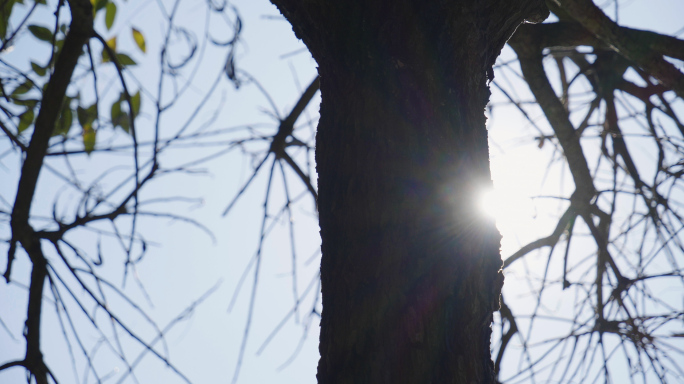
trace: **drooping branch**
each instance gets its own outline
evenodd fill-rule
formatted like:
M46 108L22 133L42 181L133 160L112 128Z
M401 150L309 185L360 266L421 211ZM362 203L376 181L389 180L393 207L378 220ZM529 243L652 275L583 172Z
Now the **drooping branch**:
M518 55L522 71L526 81L549 122L553 128L562 147L576 187L571 200L578 213L588 225L599 248L603 263L609 263L619 281L623 278L608 250L610 217L599 209L593 202L597 192L584 154L577 134L565 109L553 90L544 70L542 59L541 48L538 44L534 33L523 28L521 33L516 33L515 38L509 42ZM592 215L598 215L601 220L601 228L596 228L591 220Z
M591 174L578 137L574 128L563 105L556 95L544 71L542 60L542 54L538 39L541 34L529 28L535 26L522 25L509 41L510 46L514 49L519 58L521 67L524 77L536 99L554 130L557 138L563 148L576 188L574 196L579 204L586 206L596 193ZM577 209L584 209L580 205Z
M676 92L678 96L684 97L684 75L675 66L668 62L659 54L646 45L644 40L639 39L633 34L625 33L616 23L606 16L600 8L596 6L592 0L552 0L586 29L600 39L607 45L629 60L633 61L667 87Z
M280 122L277 133L271 137L271 143L267 153L255 168L247 182L241 188L227 207L223 212L224 217L229 212L237 201L247 189L256 177L259 171L271 154L275 155L276 159L285 161L297 175L304 184L316 203L317 205L318 195L311 181L310 176L305 174L292 158L285 150L290 144L294 144L297 140L292 135L295 124L320 87L320 79L317 75L303 93L288 115L283 119L279 118ZM260 84L253 79L251 80L261 89ZM262 90L268 98L268 94L262 89ZM290 143L286 140L291 137ZM277 110L273 104L276 114Z
M202 147L201 139L210 135L225 134L231 129L209 131L204 129L214 122L208 121L194 133L182 135L183 129L189 125L192 117L177 135L160 142L158 136L160 132L158 123L156 127L154 141L149 143L140 143L133 137L133 143L124 146L112 145L104 140L101 135L98 139L98 151L87 150L75 151L80 145L71 146L84 138L82 132L74 133L76 109L73 101L79 100L79 115L78 124L85 128L81 115L83 103L92 97L91 90L84 89L83 80L91 71L95 90L95 102L87 112L95 120L92 128L104 127L103 119L108 121L107 117L98 116L97 110L102 111L102 104L98 94L102 87L98 85L96 73L100 74L111 66L106 64L100 65L94 61L90 52L90 63L79 57L84 51L83 43L93 36L93 12L98 13L100 10L94 11L89 0L69 0L71 7L71 27L67 29L68 23L64 25L64 12L61 18L59 11L66 3L62 1L51 3L57 10L53 19L55 26L50 40L36 33L34 28L28 28L36 38L52 44L46 46L54 53L48 64L44 67L33 62L31 67L38 80L33 80L34 76L26 69L12 66L3 60L1 65L9 67L18 77L7 76L5 71L1 77L4 84L11 84L24 78L27 85L13 93L5 93L0 84L0 93L3 97L0 113L10 121L5 127L6 120L0 121L0 128L14 145L14 155L21 169L21 181L17 189L17 200L11 213L3 208L0 214L7 221L12 220L11 256L22 247L33 265L30 277L30 284L25 287L28 293L28 310L24 335L26 339L26 356L21 356L10 362L0 362L0 371L14 367L22 367L29 381L37 383L57 382L48 369L52 347L50 343L46 343L44 331L41 339L40 327L42 316L47 315L52 301L75 372L79 363L79 356L74 354L73 347L76 346L84 354L80 358L84 359L86 364L85 380L93 375L96 381L111 380L115 373L111 372L103 377L97 372L100 349L108 349L114 354L105 356L118 359L128 371L125 375L131 375L139 359L131 364L129 360L128 346L122 338L122 330L134 339L135 343L144 347L140 356L146 354L153 354L172 369L183 380L190 381L174 368L163 352L151 349L158 340L163 340L165 336L134 301L101 274L110 267L102 266L107 255L102 254L112 252L112 247L105 245L102 249L100 243L101 237L110 237L118 240L125 252L130 252L131 246L126 247L124 243L128 241L141 245L141 252L139 257L133 260L129 258L130 264L138 263L152 242L143 238L143 232L136 230L134 218L130 236L122 233L121 217L148 216L198 224L190 219L162 212L138 211L130 202L135 199L142 186L154 177L171 173L196 172L186 164L173 168L162 168L156 161L157 154L173 144L182 147L184 142L193 142L187 146ZM122 180L116 180L114 185L106 183L114 172L126 167L121 165L116 161L110 161L111 167L98 171L99 175L91 180L77 169L84 162L71 164L69 156L76 153L87 153L92 160L98 153L105 152L128 151L135 152L135 175L129 175ZM37 206L44 192L54 191L54 184L43 185L44 177L56 175L71 193L80 194L80 199L72 205L63 202L59 194L54 195L52 217L39 213L44 211ZM150 343L142 332L137 336L137 327L127 327L123 321L131 312L118 312L120 301L108 302L109 291L114 291L115 295L131 306L155 328L158 334L157 338ZM116 69L121 81L123 99L119 103L128 101L130 118L134 118L133 113L136 108L131 105L131 96L124 81L122 72L123 54L113 52L106 44L102 54L109 54L111 63ZM66 232L70 231L94 233L98 236L96 255L82 248L82 243L72 245L65 240ZM153 159L138 166L138 149L140 145L154 146ZM79 322L75 327L76 316L83 316L99 335L98 340L83 337L86 331ZM14 112L17 108L25 106L31 111L31 119L21 119L23 125L11 126L12 120L18 117ZM128 73L141 89L143 101L155 98L146 92L148 79L142 79L138 82L134 73ZM58 250L50 249L43 240L48 240L56 246L60 243L67 244L74 254L64 255ZM74 280L62 280L58 273L59 269L58 264L69 269L78 285L74 285ZM18 276L11 276L12 256L8 258L8 266L5 272L5 277L16 285L24 285L17 282ZM138 47L144 52L144 39L141 32L133 29ZM168 81L168 77L175 77L180 71L170 73L161 68L160 83ZM53 155L53 161L65 161L68 174L64 172L62 164L57 165L45 160L43 157ZM155 202L171 202L173 198L141 200L140 204ZM168 31L175 31L180 28L168 17ZM96 224L103 221L111 223L113 229L108 230ZM112 333L105 331L102 326L107 324L108 319L112 326ZM0 204L12 208L10 203L0 196ZM15 31L27 32L23 21ZM170 50L171 43L167 41L162 47L162 51ZM36 123L32 125L34 112L40 115ZM85 289L87 295L77 295L79 288ZM107 12L107 18L111 17L110 7L100 9ZM149 170L148 176L138 174L142 169ZM52 257L55 251L61 256L61 261ZM159 100L169 94L160 90ZM90 300L95 302L94 309L88 309ZM106 313L105 318L95 314L102 310ZM206 160L201 158L194 163L188 163L192 166ZM130 130L135 132L134 122L130 121ZM0 321L1 325L12 335L12 331ZM165 109L160 108L157 123ZM144 287L140 284L141 292L147 296ZM196 116L203 103L192 114ZM236 148L238 141L232 141L231 145ZM70 265L72 257L79 261ZM11 11L14 2L7 2ZM185 87L191 84L192 80L186 80ZM4 158L9 151L1 153L0 157ZM15 263L14 274L19 272ZM35 2L34 8L39 6L41 2ZM175 94L173 102L181 96ZM45 171L41 173L41 167L48 171L48 176ZM0 7L7 10L7 4ZM104 92L111 90L108 85ZM85 5L88 9L78 9ZM86 24L81 16L86 16ZM54 150L61 148L60 154ZM41 50L31 53L40 54ZM114 111L111 117L115 121ZM136 183L131 186L131 179ZM132 186L130 193L126 190ZM77 379L79 373L74 372ZM36 198L36 204L31 204ZM54 336L51 331L48 336ZM162 58L162 65L166 64ZM124 381L125 376L119 379ZM213 4L206 5L211 8ZM77 92L79 96L73 97ZM47 225L39 227L42 223ZM136 281L141 281L135 276Z
M29 372L35 377L37 384L48 384L47 377L49 370L46 365L43 358L40 346L40 339L41 331L40 326L42 315L43 293L45 280L47 275L47 262L43 254L39 239L33 237L31 245L28 247L23 241L22 245L27 251L33 265L31 276L25 332L26 344L26 354L24 360L24 365Z
M534 250L544 247L554 247L559 241L562 234L566 231L572 220L574 220L577 214L571 205L560 218L552 234L546 237L534 241L524 246L504 261L503 268L506 268L516 261Z
M317 201L318 195L311 182L310 177L306 175L285 150L287 144L286 139L292 135L295 123L320 87L320 80L318 76L311 82L289 114L285 119L280 122L279 128L277 134L273 137L269 151L275 154L277 158L283 158L300 178L313 198Z
M47 270L47 262L43 254L39 238L35 234L29 223L29 215L40 171L42 167L47 148L64 101L65 95L78 60L83 51L83 47L92 34L93 29L92 4L87 0L69 0L72 18L70 28L65 38L63 47L55 65L55 69L46 87L37 119L34 125L34 130L21 170L21 175L11 216L12 237L9 250L7 267L4 275L6 282L10 280L12 264L18 243L26 250L33 265L31 275L25 333L26 343L26 354L22 364L35 379L37 384L47 384L50 372L45 363L40 348L40 325L42 314L43 293Z
M93 27L92 4L87 0L69 0L72 17L69 31L65 38L63 47L56 62L54 71L44 92L40 109L34 125L34 131L23 163L15 200L11 217L12 238L8 258L7 268L4 275L5 279L9 281L17 242L30 244L32 231L29 227L29 214L39 175L47 149L49 140L52 136L56 122L60 113L67 88L71 81L72 75L78 60L83 51L83 46L92 35Z
M583 243L578 237L572 237L574 220L566 227L559 224L551 235L530 243L515 253L506 266L532 249L560 242L564 229L568 229L563 269L554 280L544 280L535 285L534 269L527 270L530 289L538 298L547 289L576 287L574 318L547 316L544 321L570 323L567 334L534 345L529 342L537 335L520 333L522 349L520 360L527 359L527 367L506 379L533 377L545 370L550 371L547 380L551 380L563 360L566 365L557 382L587 381L590 375L576 378L575 367L593 358L592 354L603 353L599 376L611 381L610 360L615 358L609 347L610 340L621 339L623 345L635 348L636 359L632 360L631 351L623 350L628 360L635 361L645 357L646 364L636 363L633 368L646 376L647 371L654 370L662 382L666 382L668 363L673 363L676 377L681 377L681 371L668 355L668 346L661 342L670 336L659 332L658 327L682 313L660 298L651 296L650 287L644 283L634 284L647 267L654 268L656 257L667 258L673 271L663 270L663 276L669 273L680 274L681 269L674 261L681 251L681 215L675 208L681 180L681 137L675 133L684 131L665 94L674 89L664 82L658 83L651 72L574 21L571 16L551 7L562 22L548 25L522 25L510 42L518 56L525 80L554 132L550 138L561 145L577 189L570 202L586 226L575 229L576 236L589 236L597 246L585 258L577 259L577 248L569 255L570 241ZM677 57L683 54L681 40L650 32L618 27L619 32L632 38L655 55ZM544 69L545 48L551 48L551 55L570 59L578 68L572 68L572 80L562 88L562 96L556 94ZM652 169L639 151L645 142L657 149ZM502 349L513 334L503 326L511 320L502 310ZM638 86L629 80L626 70L631 66L647 85ZM543 367L540 363L560 350L562 358ZM650 312L642 307L642 299L666 310ZM562 108L561 96L576 99L567 109ZM665 124L654 117L654 111L662 112L669 120ZM540 318L535 311L531 316L517 313L517 320ZM595 47L591 54L576 48L581 45ZM573 150L572 142L576 142L584 153ZM592 166L577 167L577 159ZM536 351L542 351L542 356L529 359ZM618 90L634 96L637 101L635 109L634 100ZM597 153L597 161L586 158ZM572 294L553 296L555 300ZM587 185L596 190L592 196Z
M605 42L598 38L578 22L568 21L563 21L555 23L539 24L521 26L521 28L528 29L536 31L539 46L544 47L566 47L589 46L597 48L610 48ZM674 37L649 31L630 28L622 26L616 26L622 36L626 36L630 39L638 42L639 46L644 46L656 53L677 59L684 60L684 41Z

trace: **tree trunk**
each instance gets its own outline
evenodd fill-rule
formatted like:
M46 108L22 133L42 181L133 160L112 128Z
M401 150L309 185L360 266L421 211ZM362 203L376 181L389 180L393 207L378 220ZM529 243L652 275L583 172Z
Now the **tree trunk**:
M476 210L478 194L491 184L484 111L489 95L487 76L504 43L523 19L542 20L548 13L541 1L509 1L497 0L464 2L419 0L385 1L272 0L294 27L295 33L307 44L319 66L322 99L316 149L322 253L321 273L323 301L318 378L319 384L402 383L495 383L490 354L491 323L503 280L499 252L500 237L493 223Z

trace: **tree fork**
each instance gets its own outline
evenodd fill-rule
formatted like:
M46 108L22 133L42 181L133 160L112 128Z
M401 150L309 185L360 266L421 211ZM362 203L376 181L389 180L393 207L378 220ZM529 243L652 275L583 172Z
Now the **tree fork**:
M54 70L44 92L38 115L34 124L34 128L22 167L11 217L12 238L10 244L7 267L4 276L7 282L10 282L11 269L16 249L17 242L28 243L32 241L30 237L33 233L29 225L29 215L38 179L43 163L45 155L69 85L78 60L83 51L83 46L92 35L93 29L92 4L87 0L70 0L69 4L71 12L72 20L61 51L56 61Z
M85 43L91 37L93 28L92 5L88 0L68 0L72 18L69 30L65 38L63 47L56 61L54 70L45 90L29 146L27 148L11 216L12 237L8 254L7 268L4 274L6 281L10 281L12 263L15 255L17 243L21 244L32 262L32 267L25 332L26 344L26 354L23 362L16 362L16 365L23 365L34 377L37 384L47 384L50 372L44 361L40 346L40 326L45 279L48 274L47 261L43 254L40 242L40 238L29 224L29 214L43 161L69 84ZM10 367L13 363L2 367Z
M316 149L322 253L321 275L323 296L318 383L495 383L490 348L492 312L497 309L502 282L499 235L493 223L474 209L477 193L491 184L484 110L489 97L488 74L507 39L524 20L540 22L549 14L543 1L382 1L271 0L292 24L295 34L305 42L319 66L322 99Z

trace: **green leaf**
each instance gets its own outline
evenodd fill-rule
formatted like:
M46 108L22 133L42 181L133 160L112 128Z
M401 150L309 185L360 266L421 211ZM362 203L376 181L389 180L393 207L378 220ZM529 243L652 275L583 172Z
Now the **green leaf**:
M46 72L46 68L44 68L32 61L31 62L31 66L34 72L35 73L40 76L45 76Z
M95 14L106 6L108 2L108 0L90 0L90 1L93 6L93 15L95 15Z
M21 133L24 131L33 124L34 119L35 115L34 116L34 111L31 107L19 116L18 132Z
M38 104L39 100L33 99L13 99L13 104L27 107L33 109Z
M0 6L0 37L4 42L7 32L7 28L9 24L9 20L12 12L15 1L11 0L8 0L3 2Z
M117 6L113 2L109 2L106 6L105 20L105 24L108 30L112 27L116 16L117 10Z
M35 25L29 25L28 28L31 33L38 39L43 41L52 43L53 35L51 31L47 28L41 26Z
M131 57L126 54L122 53L117 53L116 57L118 62L121 66L134 66L138 64L131 58Z
M121 108L121 103L125 98L123 94L121 94L118 100L112 104L110 114L111 122L113 127L115 128L118 126L122 128L125 132L129 133L129 118L128 114L123 112Z
M139 49L144 53L146 52L146 44L145 39L143 35L140 31L135 28L132 28L132 32L133 38Z
M117 40L116 36L114 36L106 41L107 46L108 46L114 51L116 51L117 47Z
M77 110L77 117L78 121L82 128L84 126L88 123L88 115L86 109L85 109L78 105Z
M130 121L127 114L124 114L123 117L118 125L122 128L125 132L130 134Z
M88 115L93 117L93 122L96 118L97 120L98 114L97 104L95 103L88 107L87 109Z
M117 44L117 40L116 36L114 36L106 41L106 44L111 50L115 52L116 50ZM108 53L106 48L103 48L102 53L102 61L103 63L108 62L112 61L111 60Z
M68 102L65 102L65 106L61 112L60 116L58 120L54 131L52 136L61 135L66 136L71 128L73 121L73 114Z
M78 106L77 109L77 116L79 123L84 130L86 126L91 125L96 120L98 115L97 110L97 104L93 104L87 108L85 108Z
M82 131L82 137L85 151L88 155L94 150L96 139L96 131L92 127L92 125L86 125Z
M121 105L121 100L119 99L112 104L110 110L110 118L113 125L114 126L118 125L118 120L120 119L122 114Z
M33 88L34 84L31 80L27 79L25 81L14 89L10 96L11 98L15 98L18 96L25 94L31 90Z
M137 116L140 110L141 104L141 98L140 91L138 91L135 95L131 96L132 112L132 116Z
M4 13L0 12L0 38L3 42L4 41L6 40L6 36L8 23L9 15L7 15L7 19L4 18L6 17ZM4 12L8 12L4 9L0 8ZM7 3L11 4L11 1Z

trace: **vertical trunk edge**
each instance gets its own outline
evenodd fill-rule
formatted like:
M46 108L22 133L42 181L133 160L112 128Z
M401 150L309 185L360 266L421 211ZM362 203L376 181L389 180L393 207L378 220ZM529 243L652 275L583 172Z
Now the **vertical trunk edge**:
M477 212L477 197L484 187L491 186L484 109L489 97L488 74L506 40L525 18L540 22L548 12L541 1L430 2L410 1L331 2L316 0L272 0L293 25L296 34L307 44L319 66L322 98L316 148L322 252L321 272L323 304L317 380L320 384L397 383L495 383L490 347L492 314L498 308L503 279L499 254L500 236L493 222Z

